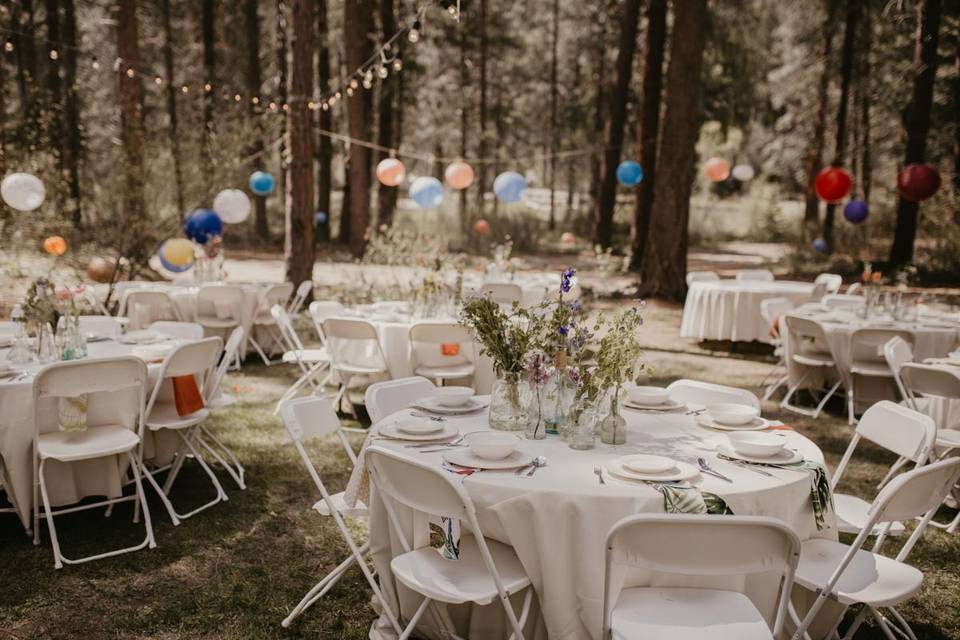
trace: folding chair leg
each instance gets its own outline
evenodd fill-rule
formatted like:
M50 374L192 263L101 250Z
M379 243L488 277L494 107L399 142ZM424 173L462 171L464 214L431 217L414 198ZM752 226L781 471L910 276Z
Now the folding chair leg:
M201 455L193 445L191 439L196 433L192 430L188 437L178 430L177 433L186 447L210 479L216 490L217 495L214 499L187 513L181 514L174 509L167 495L172 487L174 476L183 465L175 464L170 471L164 489L160 492L170 515L180 520L185 520L213 506L222 501L228 501L228 497L218 479Z
M296 618L300 616L303 612L321 598L332 586L336 584L346 571L356 562L356 558L351 554L339 565L329 573L319 582L309 590L286 618L280 623L284 628L288 628ZM368 549L369 545L367 543L361 548L364 553Z
M917 640L917 638L907 622L895 608L891 606L888 608L892 616L895 620L900 631L901 631L911 640Z
M179 526L180 522L181 522L174 509L171 502L166 494L157 482L152 472L143 467L141 467L142 472L151 486L152 486L164 505L169 515L174 526Z
M788 375L783 375L773 383L768 386L762 400L767 402L779 388L787 383L789 378Z
M816 418L821 414L824 407L827 402L836 392L842 383L843 382L839 381L832 386L828 392L823 398L818 405L814 413L813 417Z
M884 635L890 640L898 640L891 630L889 625L882 614L873 607L869 606L870 611Z
M843 636L845 640L851 640L856 632L862 624L869 612L869 608L867 606L863 606L862 608L854 619L844 636Z
M242 491L246 489L244 478L244 468L233 452L214 434L208 430L204 425L200 426L201 435L198 439L231 476ZM202 436L204 435L208 437L217 445L230 461L228 464L221 455L215 450L210 445Z
M855 396L853 375L851 375L850 387L848 390L847 398L848 402L848 425L852 426L856 423L855 414L855 404L854 400Z
M49 534L51 538L51 542L53 549L56 569L61 569L63 566L57 534L54 522L54 519L43 474L46 459L41 459L39 466L39 473L38 477L43 504L45 517L47 521Z
M407 627L404 630L399 637L399 640L407 640L415 629L417 624L425 611L432 601L429 597L424 599L410 620Z
M249 337L249 341L266 366L271 366L277 363L277 361L271 361L261 346L252 335Z

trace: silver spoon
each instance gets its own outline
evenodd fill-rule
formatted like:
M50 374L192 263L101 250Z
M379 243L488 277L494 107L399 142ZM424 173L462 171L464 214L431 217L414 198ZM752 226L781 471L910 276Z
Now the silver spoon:
M728 482L733 483L732 479L722 474L711 468L707 462L702 456L697 459L701 472L708 474Z
M532 463L533 467L526 474L527 478L533 476L538 469L547 465L547 459L543 456L538 456L533 459Z
M718 458L726 461L745 469L751 470L761 475L769 477L777 477L772 474L765 471L757 466L747 464L747 463L718 453Z
M438 416L427 414L423 412L414 410L415 411L411 411L411 417L427 418L433 421L439 422L443 422L447 419L442 416Z
M599 484L604 485L606 484L601 467L598 465L594 467L594 474L599 478Z

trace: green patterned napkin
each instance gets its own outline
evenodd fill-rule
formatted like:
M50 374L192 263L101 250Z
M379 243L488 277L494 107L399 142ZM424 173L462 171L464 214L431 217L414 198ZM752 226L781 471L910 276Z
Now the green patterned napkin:
M661 493L664 498L664 509L666 513L733 515L732 511L722 497L709 492L702 492L696 487L688 483L666 483L648 482L648 484Z
M72 397L60 397L58 411L58 425L60 430L65 432L78 431L85 431L87 428L87 417L88 399L86 395L81 395Z

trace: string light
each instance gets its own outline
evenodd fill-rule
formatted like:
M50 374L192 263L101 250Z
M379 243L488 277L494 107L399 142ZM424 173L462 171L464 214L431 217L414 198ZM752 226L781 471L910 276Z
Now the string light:
M155 84L159 86L163 84L163 78L160 76L156 76L154 80Z
M382 80L388 78L388 70L385 64L380 64L377 68L377 76Z
M235 102L239 102L243 99L242 98L240 94L235 94L234 96L234 100Z
M255 96L254 95L251 99L252 104L257 105L261 102L260 101L259 97Z
M349 86L346 91L346 93L348 97L352 97L354 93L354 90L352 86Z
M126 71L126 75L130 78L134 78L136 73L134 69L132 67L128 67Z
M210 92L212 89L212 85L209 83L205 83L204 86L204 91L206 92Z
M357 78L352 78L349 85L351 89L355 89L358 88L358 83L356 79Z
M329 103L327 102L323 102L321 106L323 111L328 111L330 107Z
M14 45L12 41L8 40L5 43L4 48L6 52L12 52L14 49Z
M397 57L393 60L392 66L394 71L397 72L401 71L403 67L403 64L401 58Z
M53 61L57 61L59 57L59 52L55 49L51 49L49 53L49 58Z
M408 35L409 42L415 44L419 42L420 36L421 23L419 19L414 21Z
M100 70L101 67L99 61L94 57L92 61L91 65L94 70Z

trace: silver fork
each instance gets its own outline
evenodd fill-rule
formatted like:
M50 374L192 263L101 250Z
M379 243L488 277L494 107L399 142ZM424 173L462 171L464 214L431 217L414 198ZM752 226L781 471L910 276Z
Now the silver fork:
M726 456L722 454L718 454L718 458L726 461L745 469L751 470L761 475L769 477L777 477L772 474L754 465L751 465L737 459Z
M599 478L599 484L604 485L606 484L601 467L597 464L594 468L594 474Z
M703 457L697 458L698 464L702 473L708 474L723 480L732 484L733 480L732 479L720 473L713 469Z

